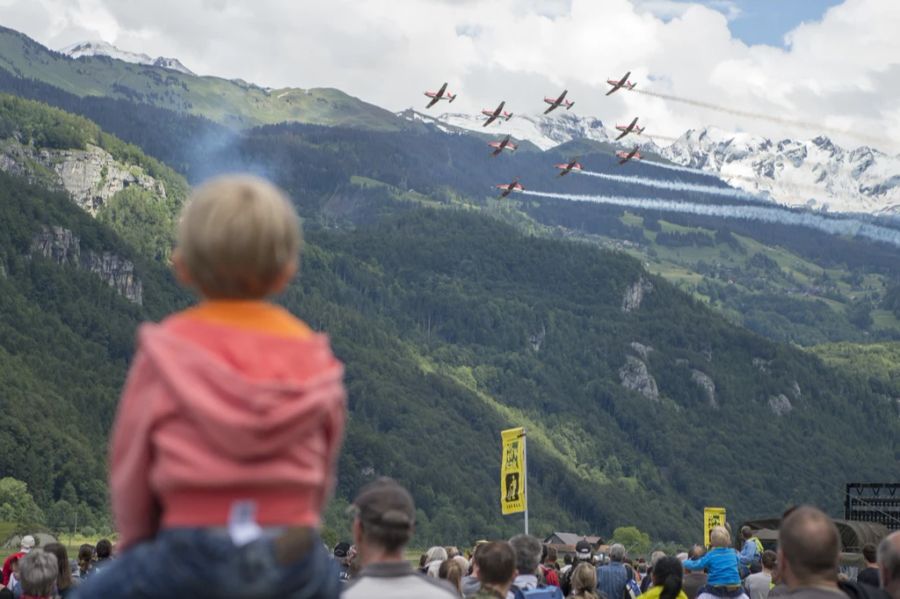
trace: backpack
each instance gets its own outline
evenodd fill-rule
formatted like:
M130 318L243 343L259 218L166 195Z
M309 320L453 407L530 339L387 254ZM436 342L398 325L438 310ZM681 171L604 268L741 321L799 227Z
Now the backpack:
M623 595L624 595L623 599L635 599L640 596L642 592L639 585L633 578L629 578L626 583Z
M564 599L562 592L558 587L552 586L540 585L534 589L523 590L513 584L510 589L514 594L515 599Z

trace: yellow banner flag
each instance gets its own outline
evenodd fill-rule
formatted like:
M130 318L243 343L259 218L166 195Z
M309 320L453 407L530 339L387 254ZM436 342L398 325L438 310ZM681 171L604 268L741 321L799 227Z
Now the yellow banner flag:
M710 535L711 530L716 526L726 526L726 509L719 507L704 507L704 541L707 547L711 546Z
M502 431L501 490L501 501L502 515L523 512L527 510L526 485L525 447L525 429L520 427Z

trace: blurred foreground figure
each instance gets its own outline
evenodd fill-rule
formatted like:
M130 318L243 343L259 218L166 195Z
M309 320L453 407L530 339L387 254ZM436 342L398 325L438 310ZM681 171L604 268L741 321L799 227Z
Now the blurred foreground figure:
M77 588L76 597L226 597L333 598L339 594L339 577L317 534L321 514L332 490L346 412L342 365L332 354L328 339L265 298L284 290L297 271L301 241L299 219L285 195L269 183L253 177L220 177L197 189L182 212L173 264L178 279L201 296L199 305L166 318L160 325L144 324L138 333L138 346L118 410L110 447L110 485L120 556Z

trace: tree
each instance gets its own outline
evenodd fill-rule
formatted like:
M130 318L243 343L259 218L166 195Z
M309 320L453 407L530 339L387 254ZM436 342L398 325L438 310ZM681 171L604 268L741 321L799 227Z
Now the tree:
M0 520L15 523L23 527L42 526L45 522L45 517L43 512L38 506L29 492L26 483L11 477L0 478Z
M614 530L612 541L623 545L628 553L634 555L642 555L647 554L651 550L652 544L651 540L648 534L640 531L639 529L633 526L619 527Z

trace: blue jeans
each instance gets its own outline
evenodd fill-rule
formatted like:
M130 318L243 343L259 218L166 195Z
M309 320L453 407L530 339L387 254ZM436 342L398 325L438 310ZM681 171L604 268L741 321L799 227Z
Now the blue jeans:
M90 577L74 591L73 599L110 598L170 599L177 597L206 598L252 598L337 599L341 592L337 567L316 536L311 549L296 562L284 565L276 558L274 537L269 535L240 547L235 546L225 530L186 528L161 531L154 540L134 546L100 572Z

